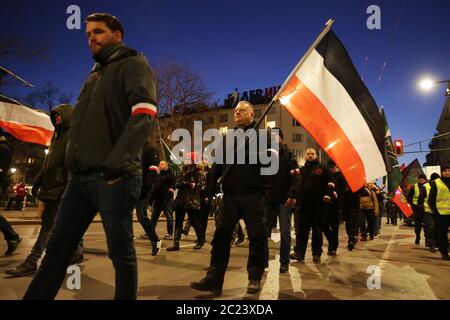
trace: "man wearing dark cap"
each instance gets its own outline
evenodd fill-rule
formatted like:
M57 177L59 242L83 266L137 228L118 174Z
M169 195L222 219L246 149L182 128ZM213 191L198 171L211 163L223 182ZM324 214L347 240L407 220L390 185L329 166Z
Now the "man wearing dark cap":
M437 220L437 229L439 242L438 243L439 250L443 259L446 260L450 260L450 257L448 251L448 229L450 226L450 166L443 166L441 169L441 178L436 179L434 184L431 185L430 194L428 198L428 203L431 209L436 216Z
M422 228L424 211L424 207L418 204L418 199L420 194L420 190L427 181L426 175L420 174L418 177L418 182L410 190L407 197L408 202L412 204L414 213L415 225L415 230L416 238L415 243L416 245L420 244L420 238Z

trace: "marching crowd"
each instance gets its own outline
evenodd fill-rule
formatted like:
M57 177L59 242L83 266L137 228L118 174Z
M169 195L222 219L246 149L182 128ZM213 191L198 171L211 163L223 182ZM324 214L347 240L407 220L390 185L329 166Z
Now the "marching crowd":
M44 205L41 230L34 246L24 262L5 271L8 275L19 276L36 273L23 299L51 299L55 297L64 278L67 266L83 260L83 235L97 212L101 215L107 239L109 255L116 272L116 299L135 299L137 290L137 267L132 220L134 210L151 244L151 255L160 253L162 238L173 241L166 251L179 251L182 236L191 225L197 238L194 249L201 250L206 242L206 232L210 212L215 211L215 229L212 241L211 259L204 278L189 284L193 289L221 294L230 255L230 247L245 240L240 220L244 221L249 244L247 293L254 294L260 291L262 278L269 259L269 240L273 229L279 220L280 235L280 273L288 272L291 260L304 261L310 232L312 236L311 250L314 263L321 262L324 235L328 242L327 255L336 256L339 245L339 227L344 220L348 238L347 249L353 250L358 241L371 241L380 233L382 213L386 214L391 224L396 225L400 210L375 183L369 183L355 193L350 189L338 167L331 161L326 165L319 162L316 150L307 148L305 165L300 167L293 153L283 141L283 131L278 127L269 131L279 145L278 153L279 169L276 174L268 176L261 175L262 162L249 163L249 147L243 140L240 147L245 150L246 162L242 164L210 164L193 151L186 155L180 172L174 172L167 161L160 161L157 149L148 141L156 113L156 90L154 77L144 56L123 45L123 29L117 18L107 14L93 14L87 18L86 35L96 63L84 85L76 106L60 105L50 112L55 129L49 151L41 171L36 178L32 191ZM444 260L449 260L447 233L450 215L450 168L443 167L441 177L434 175L429 183L423 175L407 196L414 207L416 226L416 244L420 243L421 225L425 225L426 244L434 253L438 248ZM249 102L239 102L234 111L235 126L247 132L256 129L253 107ZM0 215L0 225L8 244L7 254L11 254L20 242L20 237ZM162 213L166 216L167 234L160 238L155 228ZM2 157L7 158L7 142L2 139ZM296 236L293 249L291 235L292 221ZM2 160L2 172L7 171L10 163ZM46 250L39 269L36 264ZM187 214L189 226L183 226Z

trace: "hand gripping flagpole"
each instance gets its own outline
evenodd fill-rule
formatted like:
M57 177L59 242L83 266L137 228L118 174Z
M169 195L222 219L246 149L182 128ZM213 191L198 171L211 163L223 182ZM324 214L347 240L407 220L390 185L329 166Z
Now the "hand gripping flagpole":
M329 19L326 23L324 28L310 47L289 75L275 95L272 99L270 103L263 114L255 125L253 129L257 130L268 113L276 101L277 102L279 100L279 96L283 90L287 85L292 77L298 70L303 64L306 59L315 48L329 31L334 21L333 19ZM227 164L224 170L222 175L217 182L221 188L224 179L227 175L231 168L231 164Z

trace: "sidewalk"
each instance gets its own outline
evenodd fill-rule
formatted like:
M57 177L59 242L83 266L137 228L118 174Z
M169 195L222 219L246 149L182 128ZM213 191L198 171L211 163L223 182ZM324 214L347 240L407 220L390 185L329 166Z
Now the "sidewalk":
M6 218L11 225L39 225L41 221L39 217L37 217L37 207L28 207L21 211L5 211L3 207L0 210L0 214ZM101 219L99 213L94 217L93 223L100 223ZM133 215L133 222L138 222L138 220L135 213ZM164 217L163 213L159 219L161 222L166 220L165 216Z

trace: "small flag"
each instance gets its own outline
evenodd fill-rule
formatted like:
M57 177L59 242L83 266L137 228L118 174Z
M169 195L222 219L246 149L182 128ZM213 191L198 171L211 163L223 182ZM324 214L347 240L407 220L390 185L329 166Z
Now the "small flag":
M411 206L407 201L403 194L402 189L399 187L398 187L394 197L393 200L394 202L400 209L405 215L406 217L410 217L413 213L413 210Z
M163 145L165 161L167 161L169 165L169 167L173 170L171 171L175 174L180 172L180 166L173 161L177 160L178 163L181 163L181 160L180 160L173 154L168 146L162 138L161 137L161 141Z
M403 189L405 189L407 185L413 185L417 183L418 183L418 176L422 174L424 175L425 174L418 160L419 159L416 159L410 163L402 172L402 179L400 185Z

